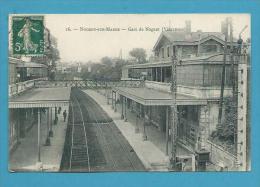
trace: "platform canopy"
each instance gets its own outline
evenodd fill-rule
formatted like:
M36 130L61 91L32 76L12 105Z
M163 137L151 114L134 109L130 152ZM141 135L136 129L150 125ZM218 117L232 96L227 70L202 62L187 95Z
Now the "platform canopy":
M141 104L147 106L153 106L157 105L166 106L171 106L172 104L172 97L171 93L159 91L154 89L150 89L145 87L137 88L116 87L116 88L112 89L120 95L121 95ZM181 94L177 94L177 105L206 105L207 101L204 99L200 99L193 96L190 96Z
M9 108L39 108L58 107L67 106L69 105L70 97L70 88L34 88L23 92L18 95L9 98Z

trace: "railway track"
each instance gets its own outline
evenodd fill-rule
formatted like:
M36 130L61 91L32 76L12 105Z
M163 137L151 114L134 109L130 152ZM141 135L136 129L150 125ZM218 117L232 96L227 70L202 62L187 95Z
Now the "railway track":
M61 171L70 172L82 172L117 171L143 171L145 170L143 165L132 148L115 125L113 121L93 99L79 89L72 89L71 98L71 104L69 114L69 122L67 130L65 143L63 156L61 166Z
M70 171L74 168L81 170L83 169L85 171L86 167L88 172L90 172L90 163L88 147L88 140L86 135L86 131L83 116L82 111L78 101L76 97L72 98L72 107L71 105L72 111L72 130L71 143L70 162L70 168L69 166ZM75 122L75 116L80 116L81 121L80 119L76 124ZM77 111L79 114L75 115Z
M98 125L100 130L102 133L103 134L112 134L114 138L107 142L110 152L116 151L122 154L125 153L129 153L123 159L121 158L122 161L119 163L117 164L121 164L121 166L117 166L117 168L121 168L123 170L131 169L135 170L139 170L140 169L136 166L136 162L139 161L130 154L134 152L131 146L129 146L127 142L123 141L125 139L117 134L121 134L121 133L116 127L113 123L113 121L107 121L102 123L101 122L102 128ZM91 103L91 104L97 108L99 112L98 112L95 114L93 114L95 118L97 113L105 117L104 118L105 120L107 115L103 110L90 96L86 95L86 96ZM111 145L120 145L115 148L117 149L109 147ZM131 164L129 165L124 164L126 161ZM120 157L119 157L116 159L120 159ZM114 160L112 161L115 163L116 163Z

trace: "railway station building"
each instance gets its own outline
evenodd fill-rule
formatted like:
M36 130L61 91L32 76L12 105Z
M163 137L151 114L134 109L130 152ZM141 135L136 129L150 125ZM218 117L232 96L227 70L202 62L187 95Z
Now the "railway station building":
M44 64L40 64L28 61L27 62L20 58L9 57L9 98L15 97L30 89L34 86L34 81L40 79L46 79L47 75L47 68ZM37 119L37 111L31 108L29 109L9 109L9 117L10 121L9 123L10 127L9 134L9 151L13 152L13 150L21 140L19 139L25 137L26 132Z
M144 84L140 87L136 88L131 88L115 87L112 94L114 107L116 110L116 100L121 100L122 109L122 118L127 119L125 110L130 110L136 112L138 117L143 119L144 123L142 128L156 127L158 131L165 137L165 155L170 154L170 131L172 98L171 89L172 59L173 55L178 61L177 70L177 92L178 128L178 145L194 153L199 150L206 150L210 152L211 161L217 165L221 165L231 170L235 168L236 156L217 145L209 140L209 136L217 129L221 83L221 76L223 60L224 46L224 33L220 32L205 32L199 31L195 32L191 32L191 25L187 20L185 29L181 31L166 31L162 32L153 48L154 55L148 63L127 65L122 69L122 80L144 80ZM224 97L228 97L232 95L232 80L237 80L237 70L232 78L232 70L230 56L227 54L225 80ZM145 130L141 130L145 139L151 140L155 137L147 137ZM231 42L227 41L227 49L230 49ZM231 45L236 46L235 41ZM238 69L236 64L234 68Z
M21 58L9 57L9 112L9 156L10 162L9 168L11 171L22 170L34 170L37 168L25 168L31 165L35 165L37 161L41 161L40 150L43 145L51 145L51 137L55 136L53 129L53 125L55 125L59 106L60 107L68 108L70 97L70 87L60 88L42 88L37 85L38 81L42 81L48 80L47 75L48 71L46 65L30 61L32 60L25 61ZM32 151L28 153L29 155L25 152L28 149ZM34 130L32 135L32 129L39 129L35 131ZM15 152L19 149L20 150L19 154ZM27 160L20 160L27 157ZM25 150L21 150L20 148L26 148ZM31 157L35 154L35 158ZM29 158L32 158L32 163ZM38 149L36 148L38 143ZM31 145L32 149L29 148Z

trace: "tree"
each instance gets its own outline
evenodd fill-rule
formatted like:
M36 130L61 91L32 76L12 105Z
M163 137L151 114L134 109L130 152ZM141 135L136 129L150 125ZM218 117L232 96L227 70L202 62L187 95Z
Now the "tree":
M135 59L136 57L137 62L140 63L145 63L146 61L146 55L147 57L146 51L142 48L135 48L133 49L129 52L130 56L134 57Z
M107 57L103 57L101 61L103 63L95 63L91 64L91 72L88 71L88 68L84 68L83 66L81 76L84 79L96 79L115 80L120 80L121 78L122 67L127 63L124 60L120 59L114 59L112 62L111 58ZM114 61L115 65L113 67L112 65ZM111 64L110 62L111 59Z
M48 68L48 77L52 80L56 79L55 78L55 71L56 63L60 58L60 54L57 45L57 39L50 33L49 29L45 28L44 36L46 41L45 44L44 51L44 55L42 56L34 56L30 59L34 62L43 64L47 66Z
M107 66L112 66L113 64L112 59L106 56L107 57L103 57L101 60L101 63Z
M215 143L220 145L224 147L229 151L233 153L235 152L236 148L236 141L237 121L237 105L236 100L230 97L226 97L228 98L224 98L223 102L224 110L224 117L220 125L220 128L212 132L211 136L211 140Z

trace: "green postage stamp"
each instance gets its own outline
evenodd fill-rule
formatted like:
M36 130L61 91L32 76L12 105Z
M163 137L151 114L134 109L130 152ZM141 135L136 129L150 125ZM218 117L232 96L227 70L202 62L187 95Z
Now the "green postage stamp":
M13 54L16 55L27 55L31 56L38 55L43 55L44 51L44 31L43 16L13 16L12 19L12 42Z

